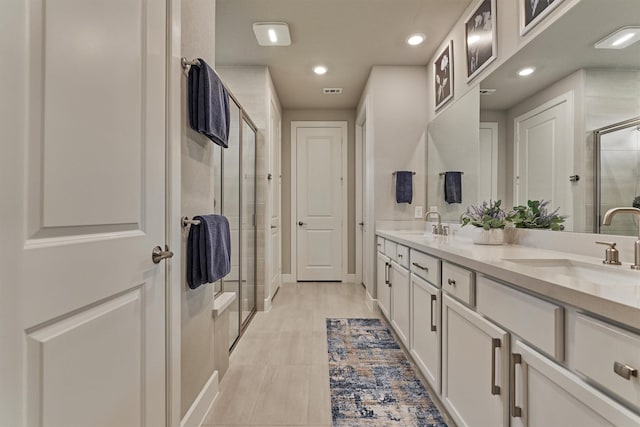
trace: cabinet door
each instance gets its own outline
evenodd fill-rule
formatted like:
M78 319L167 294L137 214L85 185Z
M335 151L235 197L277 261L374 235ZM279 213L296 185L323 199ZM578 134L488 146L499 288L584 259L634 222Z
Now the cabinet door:
M410 328L410 275L409 270L391 260L390 278L391 292L391 323L399 337L407 348L410 348L409 338Z
M441 352L440 337L441 330L440 323L440 313L441 291L416 275L411 273L412 311L411 338L411 353L416 363L430 384L436 392L440 393L440 356Z
M447 295L443 293L442 318L443 329L442 334L442 396L443 402L459 426L482 427L491 427L508 426L509 421L508 404L508 363L509 349L508 334L479 315L457 302Z
M520 341L516 341L513 350L512 361L513 377L511 412L514 427L554 427L636 426L640 425L640 417L590 386L576 376Z
M390 312L391 290L387 282L389 278L389 269L390 259L379 252L377 254L377 302L378 306L386 318L390 320Z

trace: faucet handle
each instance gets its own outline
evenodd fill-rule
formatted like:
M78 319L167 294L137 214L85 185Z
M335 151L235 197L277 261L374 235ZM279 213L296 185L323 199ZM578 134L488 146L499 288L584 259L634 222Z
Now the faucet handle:
M616 242L605 242L597 241L594 243L604 245L610 246L605 250L605 259L603 260L603 264L620 265L622 264L619 260L619 252L616 248Z

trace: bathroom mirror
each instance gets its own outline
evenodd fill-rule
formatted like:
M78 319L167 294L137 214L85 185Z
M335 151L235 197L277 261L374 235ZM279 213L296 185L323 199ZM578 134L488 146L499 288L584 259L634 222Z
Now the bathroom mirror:
M520 39L524 47L492 72L480 84L480 122L497 124L504 162L499 167L504 173L504 188L498 192L507 205L526 203L527 199L551 199L554 207L560 206L560 213L568 214L567 231L599 232L599 213L602 209L596 196L596 159L602 154L595 152L594 130L640 116L640 41L622 49L596 49L593 45L622 27L640 25L640 6L637 0L581 0L535 38L528 34ZM632 166L635 176L630 176L629 164L608 165L612 185L633 186L634 197L640 195L638 185L638 162ZM535 67L535 72L527 77L520 77L517 72L526 67ZM615 202L630 206L634 198L626 197ZM619 227L603 227L602 232L609 234ZM628 191L613 186L610 191ZM616 156L628 162L629 156ZM632 228L637 234L637 224L633 224ZM640 150L639 144L633 150Z

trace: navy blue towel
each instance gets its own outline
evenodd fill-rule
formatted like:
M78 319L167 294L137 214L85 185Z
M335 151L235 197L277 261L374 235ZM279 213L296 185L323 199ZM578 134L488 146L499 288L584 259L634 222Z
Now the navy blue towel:
M187 282L190 288L194 289L205 283L212 283L224 277L231 271L231 247L229 223L226 217L218 215L195 216L193 220L199 220L201 225L192 225L189 234L187 244Z
M202 58L198 58L200 66L191 66L189 71L187 93L188 91L189 124L192 129L206 136L215 143L227 149L230 124L229 95L223 84L217 75Z
M413 172L411 171L396 171L396 203L412 203L413 192L412 188Z
M445 172L444 193L445 201L450 204L457 203L462 203L462 185L461 180L462 172Z

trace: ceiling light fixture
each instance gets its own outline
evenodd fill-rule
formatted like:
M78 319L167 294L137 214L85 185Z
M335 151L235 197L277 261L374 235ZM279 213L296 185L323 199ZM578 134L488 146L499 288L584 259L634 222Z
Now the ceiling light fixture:
M426 36L422 33L417 33L409 36L406 41L409 45L415 46L420 44L425 40Z
M528 76L534 73L535 69L535 67L527 67L518 71L518 75L522 77Z
M628 26L619 29L597 42L593 47L600 49L623 49L640 40L640 27L636 26Z
M324 75L327 71L327 67L320 65L316 66L315 66L313 70L317 75Z
M283 22L258 22L253 24L253 30L259 45L262 46L288 46L291 44L291 40L289 31L288 24Z

